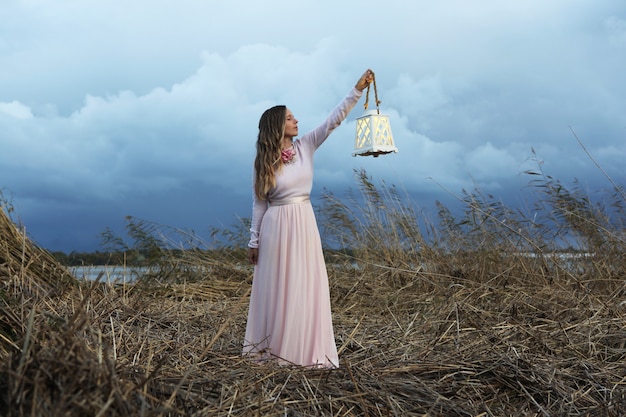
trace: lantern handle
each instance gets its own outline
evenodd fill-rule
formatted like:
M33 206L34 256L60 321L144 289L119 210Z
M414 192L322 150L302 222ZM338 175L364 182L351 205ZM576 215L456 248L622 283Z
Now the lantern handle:
M366 94L366 99L364 105L364 110L367 110L369 101L369 97L370 87L373 82L374 87L374 91L375 97L376 106L377 114L380 114L380 110L379 107L380 101L378 98L376 82L375 77L375 75L372 71L372 83L368 84Z

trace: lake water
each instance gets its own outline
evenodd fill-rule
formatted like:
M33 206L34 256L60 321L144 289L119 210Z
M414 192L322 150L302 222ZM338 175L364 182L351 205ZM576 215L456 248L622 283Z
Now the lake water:
M128 282L134 282L136 278L147 270L147 268L132 268L114 265L112 266L90 266L68 267L69 271L78 279L95 280L99 277L101 282L121 283Z

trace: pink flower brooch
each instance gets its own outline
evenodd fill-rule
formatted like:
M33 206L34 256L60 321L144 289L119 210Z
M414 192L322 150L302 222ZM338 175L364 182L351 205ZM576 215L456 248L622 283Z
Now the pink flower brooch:
M296 152L294 148L289 148L287 149L283 149L281 152L281 158L282 162L286 164L290 164L294 162L295 158Z

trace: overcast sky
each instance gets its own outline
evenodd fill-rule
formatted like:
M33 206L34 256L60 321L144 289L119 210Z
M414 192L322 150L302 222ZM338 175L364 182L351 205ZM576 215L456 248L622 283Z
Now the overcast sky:
M88 251L99 249L104 228L121 229L127 215L203 233L211 227L227 226L251 214L251 173L259 115L274 104L286 104L300 121L300 133L316 126L349 90L367 67L375 71L382 112L389 115L398 153L379 157L353 157L355 118L363 114L363 99L317 153L314 195L326 187L338 194L356 186L353 170L363 168L375 179L407 189L417 205L428 210L438 198L477 186L505 200L523 191L528 181L521 173L536 166L530 160L533 148L547 173L567 183L578 178L593 191L610 185L577 144L573 131L608 174L623 185L626 151L626 3L622 0L475 0L299 1L123 0L1 0L0 5L0 188L32 239L49 250Z

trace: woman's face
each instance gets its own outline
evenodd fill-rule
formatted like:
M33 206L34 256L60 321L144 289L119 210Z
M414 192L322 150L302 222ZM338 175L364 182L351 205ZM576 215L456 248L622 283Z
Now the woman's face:
M298 135L298 120L294 116L292 112L288 109L286 109L285 121L285 125L284 138L292 138Z

